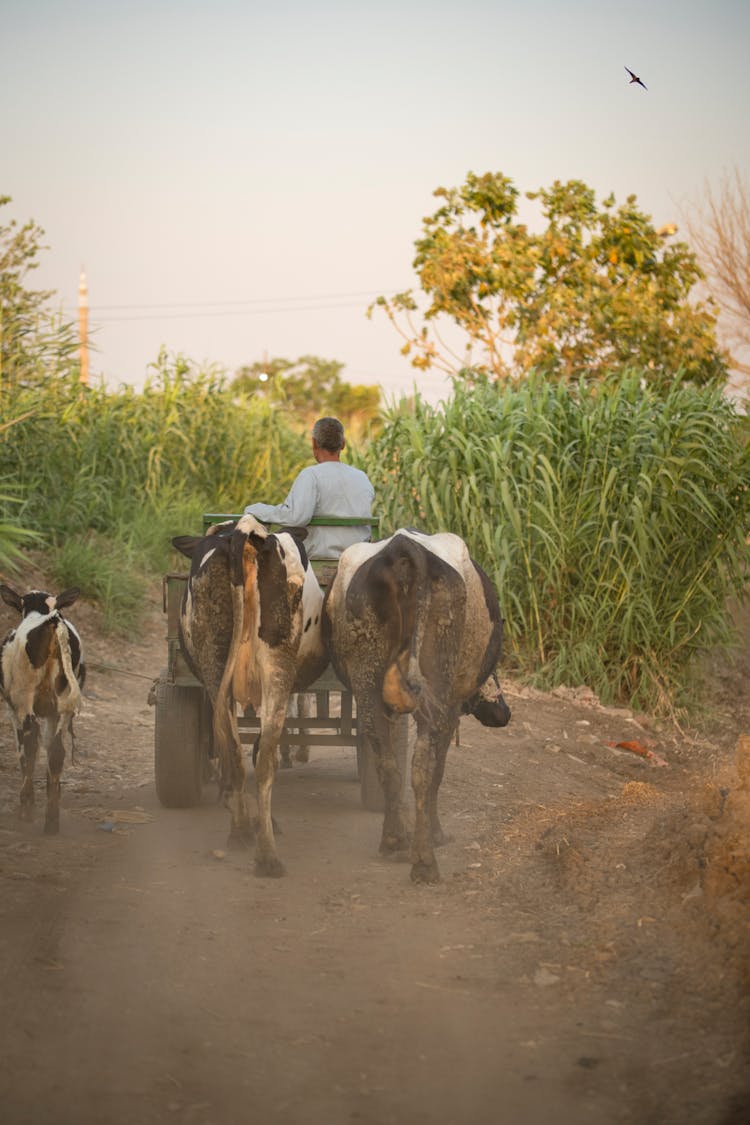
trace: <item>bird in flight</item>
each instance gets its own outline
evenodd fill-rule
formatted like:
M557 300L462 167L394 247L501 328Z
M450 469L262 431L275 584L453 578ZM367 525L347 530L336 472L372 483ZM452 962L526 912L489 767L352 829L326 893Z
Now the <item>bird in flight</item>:
M630 85L635 83L640 85L646 90L647 88L640 78L631 70L625 65L626 72L630 75Z

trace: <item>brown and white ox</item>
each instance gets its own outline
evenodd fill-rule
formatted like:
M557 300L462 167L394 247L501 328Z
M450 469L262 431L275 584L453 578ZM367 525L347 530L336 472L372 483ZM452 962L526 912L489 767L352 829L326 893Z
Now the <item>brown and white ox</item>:
M34 802L34 773L39 746L45 750L47 759L46 808L44 830L46 834L58 834L61 778L65 756L65 739L69 733L73 750L73 717L80 708L85 672L80 637L74 626L63 617L61 610L73 604L79 596L79 588L71 588L56 596L37 589L21 595L7 585L0 585L0 597L21 615L19 626L7 634L0 647L0 693L5 701L15 730L22 780L20 795L20 812L23 819L33 820Z
M358 721L376 756L378 774L386 798L380 852L393 853L406 849L408 838L400 801L401 781L392 739L395 717L408 712L416 720L417 737L412 764L412 784L415 801L415 825L411 845L411 879L427 884L440 880L433 848L446 840L438 818L437 800L449 745L461 713L473 713L486 726L505 726L511 716L494 674L501 655L503 623L495 591L481 568L471 559L464 540L450 533L428 535L404 528L385 541L352 545L342 553L335 578L324 602L323 630L336 673L356 696Z
M181 608L179 633L181 648L194 675L205 687L213 708L214 747L219 757L223 787L229 790L230 847L256 839L255 868L259 875L279 876L285 873L275 845L271 801L278 749L290 695L305 688L321 674L328 661L321 635L322 592L308 561L302 541L288 532L272 534L250 515L215 526L203 537L180 536L172 540L174 546L191 559L191 568ZM250 818L245 795L246 768L237 723L237 707L252 707L259 716L261 729L254 753L258 813L256 826Z

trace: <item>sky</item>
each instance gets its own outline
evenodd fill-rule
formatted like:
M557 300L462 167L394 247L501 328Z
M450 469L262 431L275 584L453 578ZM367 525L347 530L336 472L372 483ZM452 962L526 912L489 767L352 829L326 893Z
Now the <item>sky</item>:
M378 0L127 0L0 0L0 192L13 200L0 211L0 224L33 219L44 228L46 250L28 285L53 290L66 315L75 318L81 269L86 273L93 340L92 375L140 387L161 349L232 371L267 358L312 355L341 362L344 380L381 385L386 402L417 389L431 402L446 396L449 384L437 374L416 372L400 353L400 339L383 315L365 316L371 300L415 286L412 261L423 218L436 210L435 188L460 186L468 173L503 172L522 193L575 177L589 184L600 201L613 191L619 203L632 193L657 226L680 219L724 173L750 170L750 3L746 0L559 0ZM648 90L629 84L626 65L642 78Z

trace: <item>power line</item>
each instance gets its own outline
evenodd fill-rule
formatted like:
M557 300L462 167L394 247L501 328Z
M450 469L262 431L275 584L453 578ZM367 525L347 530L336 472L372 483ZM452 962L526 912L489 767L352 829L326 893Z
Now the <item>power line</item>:
M89 305L89 311L101 323L129 322L153 319L172 319L189 317L242 316L276 312L314 311L321 309L356 307L356 303L363 298L374 299L380 293L372 289L366 291L303 296L224 300L212 302L157 302L141 304L106 305ZM123 312L136 312L135 316L101 316L100 313ZM161 312L139 310L166 310Z
M307 305L279 305L269 308L219 309L211 311L188 311L180 312L148 313L132 316L117 316L101 317L97 316L95 307L91 308L92 320L99 324L127 323L151 320L184 319L199 319L223 317L243 317L293 312L317 311L326 309L345 308L361 308L360 302L346 302L340 301Z
M218 307L229 305L253 305L263 303L276 303L280 301L295 301L328 300L346 298L356 298L369 296L377 292L374 288L363 291L339 293L307 294L296 296L284 296L253 298L227 299L219 301L180 301L117 305L100 305L95 307L108 311L149 309L153 308Z

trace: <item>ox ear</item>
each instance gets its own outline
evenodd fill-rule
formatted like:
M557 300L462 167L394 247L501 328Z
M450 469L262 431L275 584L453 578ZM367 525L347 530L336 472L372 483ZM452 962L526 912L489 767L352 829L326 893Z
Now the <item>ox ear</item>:
M174 548L187 557L192 559L195 548L202 542L203 537L197 536L176 536L171 541Z
M0 595L4 602L21 613L23 612L22 596L17 593L9 586L2 584L0 587Z
M73 604L77 600L81 592L79 587L72 587L65 590L58 595L55 600L57 609L61 609Z

